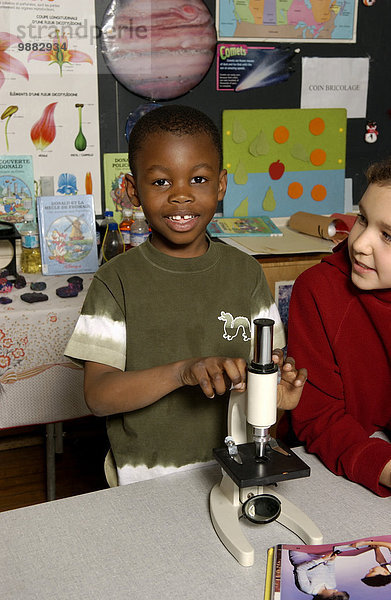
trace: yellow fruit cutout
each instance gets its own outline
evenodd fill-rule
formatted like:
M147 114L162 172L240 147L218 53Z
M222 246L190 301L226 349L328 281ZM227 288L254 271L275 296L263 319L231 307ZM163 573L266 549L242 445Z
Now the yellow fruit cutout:
M292 147L290 151L291 156L294 158L299 160L303 162L309 162L310 158L309 153L305 147L301 144L299 143L295 143Z
M263 155L267 155L269 152L269 144L265 133L261 130L253 141L249 144L249 153L256 157Z
M269 187L265 195L262 206L263 210L271 212L275 210L276 206L276 203L273 191L272 191L271 187Z
M237 166L236 170L234 174L234 182L239 185L244 185L247 183L248 179L248 174L246 169L244 165L241 160L240 160Z
M243 127L239 119L235 119L233 123L233 131L232 138L235 143L243 143L247 138L247 133L245 129Z
M234 217L247 217L248 215L248 197L247 197L238 205L233 214Z

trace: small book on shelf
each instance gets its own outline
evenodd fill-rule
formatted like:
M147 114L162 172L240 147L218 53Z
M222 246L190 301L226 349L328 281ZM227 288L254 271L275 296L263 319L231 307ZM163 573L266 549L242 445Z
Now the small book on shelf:
M217 237L253 236L282 236L283 234L281 230L274 224L270 217L265 216L259 217L216 217L212 219L207 228L209 235Z
M391 597L391 535L377 537L361 538L352 541L318 545L293 545L281 544L269 549L268 554L264 600L302 600L307 597L326 600L330 595L330 590L335 590L335 597L339 600L355 599L370 600L374 598L385 599Z
M98 260L96 238L96 231L93 195L75 195L73 196L42 196L37 198L37 206L40 240L42 271L43 275L75 275L81 273L95 272L98 267Z

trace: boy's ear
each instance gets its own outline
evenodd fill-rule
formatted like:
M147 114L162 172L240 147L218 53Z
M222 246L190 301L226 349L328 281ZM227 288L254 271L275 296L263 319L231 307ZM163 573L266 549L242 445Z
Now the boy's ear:
M137 188L135 179L133 175L129 173L128 172L125 176L125 180L126 182L125 187L127 195L130 201L135 207L139 207L141 204L138 197Z
M220 173L219 178L218 197L218 201L222 201L224 197L226 192L227 186L227 172L224 168Z

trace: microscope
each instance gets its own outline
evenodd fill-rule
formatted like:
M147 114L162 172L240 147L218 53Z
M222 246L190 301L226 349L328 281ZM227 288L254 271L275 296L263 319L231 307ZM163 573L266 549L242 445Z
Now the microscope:
M287 446L271 437L270 428L277 422L277 396L278 368L272 360L274 320L269 319L255 319L254 324L254 354L252 362L248 368L247 391L241 394L232 389L228 409L228 435L225 439L226 448L213 449L213 454L222 469L222 480L212 488L210 495L210 514L215 531L229 552L244 566L252 566L254 562L254 550L247 540L240 526L239 520L243 515L253 523L265 524L276 520L292 531L307 544L321 544L324 538L317 526L297 507L275 491L278 482L310 476L310 468ZM248 442L248 424L252 429L252 441Z

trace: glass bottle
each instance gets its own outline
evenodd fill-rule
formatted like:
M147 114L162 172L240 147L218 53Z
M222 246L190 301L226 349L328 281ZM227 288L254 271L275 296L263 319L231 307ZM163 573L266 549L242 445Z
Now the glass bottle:
M121 222L119 226L125 245L125 252L131 247L130 238L130 233L131 227L134 221L132 214L133 213L132 209L128 208L123 208L122 213L123 217Z
M107 262L114 257L119 254L123 253L125 250L125 245L120 231L117 223L115 221L108 224L102 246L102 261L103 263Z
M133 215L135 220L131 227L130 232L130 241L131 247L135 247L141 244L148 239L149 233L149 227L145 219L143 211L134 211Z
M28 213L25 217L25 221L20 228L21 242L22 249L21 256L21 269L23 273L37 273L41 272L41 256L39 240L39 234L37 225L34 221L34 216Z

